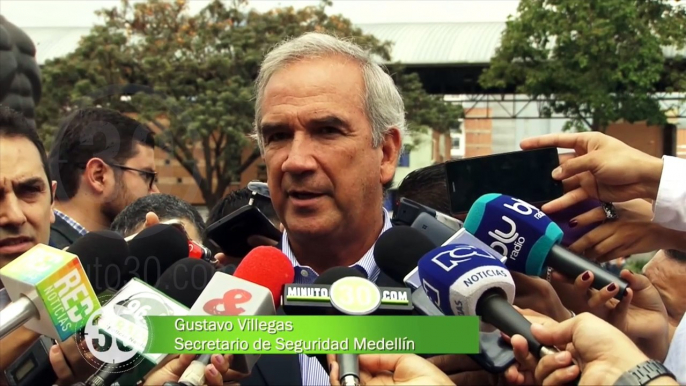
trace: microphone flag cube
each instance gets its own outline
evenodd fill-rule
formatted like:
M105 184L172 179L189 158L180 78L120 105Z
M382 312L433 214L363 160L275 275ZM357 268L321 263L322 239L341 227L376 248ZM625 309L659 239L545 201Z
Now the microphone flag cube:
M87 322L91 315L100 309L100 304L77 255L42 244L38 244L8 264L0 270L0 278L12 300L16 301L24 296L30 300L37 309L38 314L26 322L24 326L40 334L62 342L86 326Z

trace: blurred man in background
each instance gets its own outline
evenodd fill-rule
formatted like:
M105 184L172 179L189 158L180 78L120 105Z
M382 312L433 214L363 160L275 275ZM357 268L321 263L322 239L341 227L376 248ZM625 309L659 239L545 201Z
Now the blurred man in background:
M182 223L186 233L191 239L199 243L203 244L203 237L205 230L205 224L199 212L190 204L174 196L167 194L155 194L142 197L130 204L119 213L112 223L110 229L126 237L139 233L145 228L167 220L178 220Z
M137 121L112 110L92 107L77 110L65 119L61 125L49 155L50 168L58 185L55 206L56 221L51 230L51 242L58 248L67 247L87 232L108 229L116 216L128 205L139 198L158 191L155 184L154 139L150 129Z

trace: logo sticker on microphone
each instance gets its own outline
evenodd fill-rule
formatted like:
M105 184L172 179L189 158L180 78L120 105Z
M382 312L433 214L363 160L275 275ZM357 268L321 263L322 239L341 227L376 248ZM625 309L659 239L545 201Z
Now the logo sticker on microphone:
M352 315L367 315L377 310L381 304L382 295L380 291L376 285L366 279L358 277L345 277L332 284L330 288L330 299L331 303L336 309L345 314Z
M134 368L145 360L145 356L138 354L143 352L148 342L149 334L145 317L149 315L162 316L174 315L174 311L169 307L161 296L151 293L143 292L129 296L123 299L118 294L108 299L100 299L101 303L110 302L98 310L88 319L87 324L82 333L77 333L75 338L82 356L89 364L97 369L104 363L116 365L116 373L124 373Z
M478 248L464 244L455 244L446 246L446 250L439 253L430 260L447 272L459 266L459 264L468 262L473 258L480 258L497 259L497 257L493 256Z

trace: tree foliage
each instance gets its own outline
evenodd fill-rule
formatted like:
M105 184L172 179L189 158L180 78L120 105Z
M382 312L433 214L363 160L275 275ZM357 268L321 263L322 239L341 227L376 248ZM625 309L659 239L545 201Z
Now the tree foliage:
M43 70L45 95L38 111L38 121L44 138L49 142L58 124L58 118L79 106L96 104L134 113L141 119L160 128L158 140L194 178L208 206L213 206L226 190L260 156L257 149L245 160L244 149L251 145L247 135L251 132L254 117L253 82L264 54L273 46L287 37L294 37L308 31L321 31L351 38L385 60L390 60L390 44L365 34L344 17L325 13L330 1L297 10L291 7L275 9L262 13L249 9L246 0L235 0L227 4L216 0L194 16L190 14L185 0L166 1L156 0L133 4L123 0L119 7L98 11L104 22L91 30L72 54L47 62ZM446 132L461 115L461 107L445 104L440 97L426 95L417 75L405 73L400 65L394 65L393 70L397 85L402 90L407 108L410 129L414 136L429 127ZM122 95L130 95L129 100L122 100Z
M537 98L552 99L545 114L560 113L570 119L566 128L604 130L609 123L623 119L630 122L646 120L653 125L665 123L665 115L655 95L660 81L667 91L684 90L683 66L673 66L674 61L668 61L663 52L663 47L674 46L680 50L686 42L686 10L683 5L674 4L669 0L521 0L516 18L509 18L500 46L487 71L483 73L480 82L487 88L503 88L515 86L518 92Z

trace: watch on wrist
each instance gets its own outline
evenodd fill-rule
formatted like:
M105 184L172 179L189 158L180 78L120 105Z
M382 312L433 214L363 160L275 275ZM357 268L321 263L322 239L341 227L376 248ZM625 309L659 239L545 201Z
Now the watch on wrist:
M623 385L640 386L644 386L653 380L663 376L668 376L676 380L676 378L661 362L654 360L649 360L640 364L623 374L614 384L616 386Z

